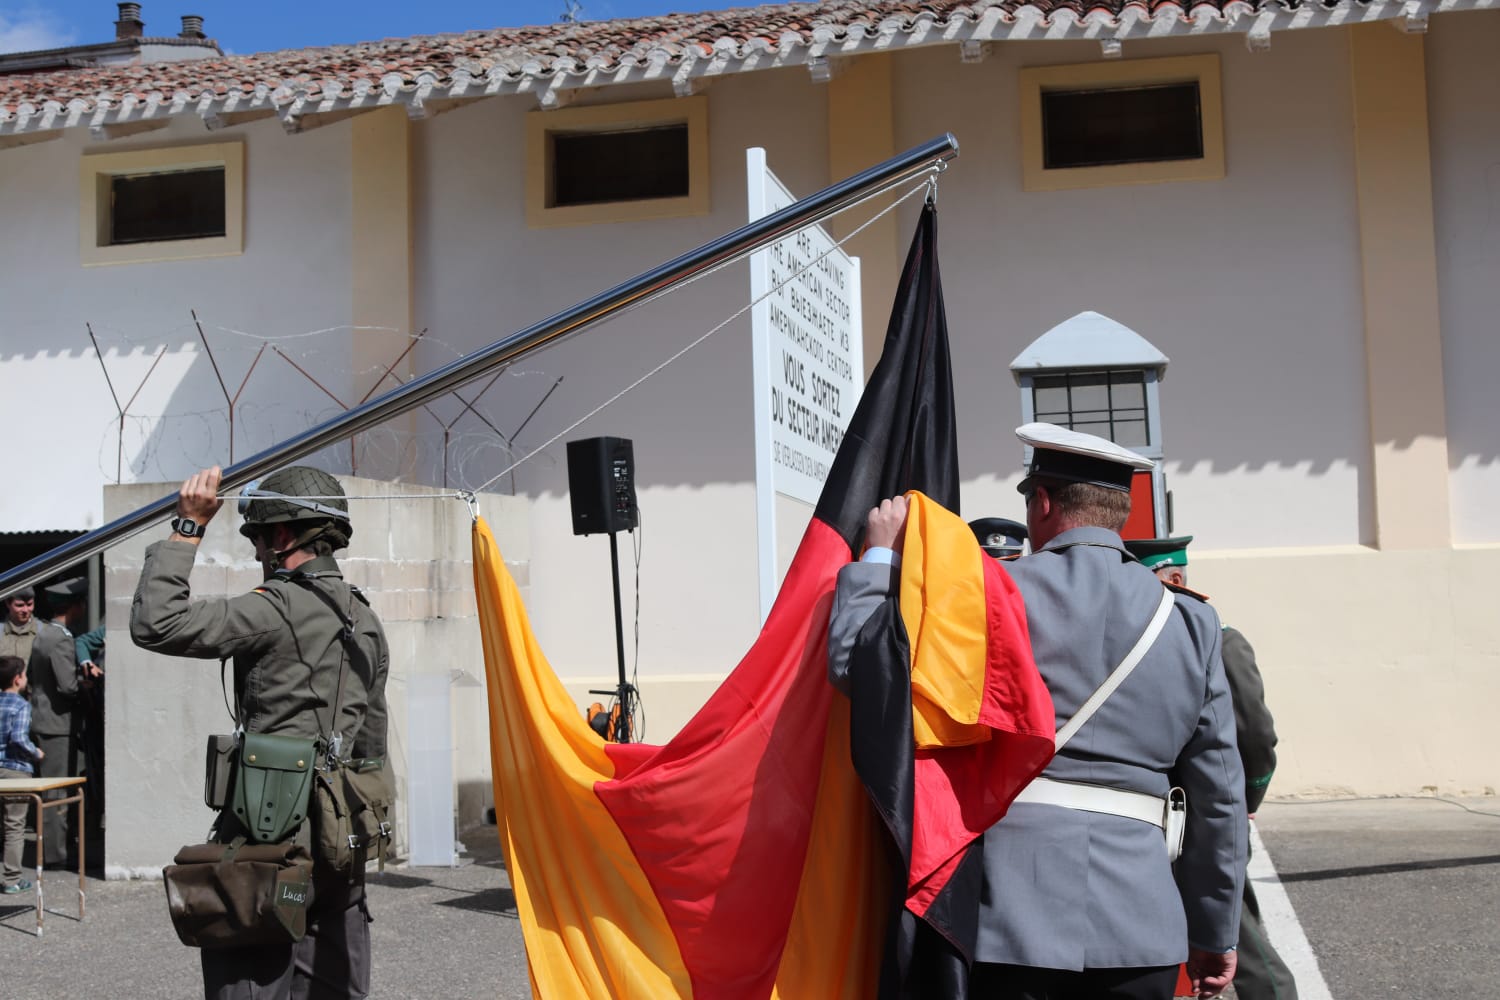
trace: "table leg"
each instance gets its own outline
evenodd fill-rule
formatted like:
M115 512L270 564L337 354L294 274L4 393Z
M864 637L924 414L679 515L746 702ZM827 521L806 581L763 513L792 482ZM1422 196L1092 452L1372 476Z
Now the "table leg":
M80 922L85 916L85 893L86 851L85 798L80 785L77 806L77 844L79 883L78 896L79 916Z
M43 933L43 888L44 842L43 800L39 793L33 793L31 797L35 805L35 827L36 831L35 850L36 880L34 889L36 901L36 936L41 937Z

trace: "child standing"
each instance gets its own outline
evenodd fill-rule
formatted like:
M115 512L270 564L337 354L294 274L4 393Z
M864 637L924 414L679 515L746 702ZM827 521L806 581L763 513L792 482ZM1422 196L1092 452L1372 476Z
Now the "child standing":
M33 777L35 763L40 762L45 754L30 741L31 704L22 696L27 687L26 662L17 656L0 656L0 780ZM3 881L0 892L13 895L31 888L31 882L21 878L21 864L28 804L25 800L7 799L3 807Z

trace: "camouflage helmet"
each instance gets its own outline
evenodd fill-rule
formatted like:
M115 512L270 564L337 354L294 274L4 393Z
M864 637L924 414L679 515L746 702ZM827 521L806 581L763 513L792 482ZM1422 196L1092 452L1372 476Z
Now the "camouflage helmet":
M265 479L247 485L240 495L239 508L244 520L239 533L252 540L261 527L275 523L306 522L305 527L311 528L320 523L333 527L345 546L353 532L343 488L336 478L323 470L305 466L293 466L278 471Z

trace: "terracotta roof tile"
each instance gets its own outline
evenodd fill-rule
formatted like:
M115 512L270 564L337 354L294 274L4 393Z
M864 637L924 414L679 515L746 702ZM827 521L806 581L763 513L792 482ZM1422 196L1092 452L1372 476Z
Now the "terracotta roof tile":
M286 113L290 105L353 106L362 101L406 101L423 88L447 96L475 96L692 75L709 75L804 62L818 55L851 54L875 44L929 44L1010 37L1115 39L1161 29L1267 31L1377 17L1424 17L1440 0L1435 0L1223 0L948 0L941 2L827 0L600 22L496 29L170 63L100 67L0 76L0 133L85 125L106 114L113 123L131 116L125 105L167 107L169 113L266 107ZM1441 0L1444 10L1487 4L1491 0Z

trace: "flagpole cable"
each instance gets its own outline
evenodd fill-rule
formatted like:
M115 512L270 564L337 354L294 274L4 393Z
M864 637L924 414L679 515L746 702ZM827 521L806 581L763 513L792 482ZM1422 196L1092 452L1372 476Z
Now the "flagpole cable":
M738 310L574 422L476 488L476 492L483 492L491 485L548 448L586 422L659 373L791 282L814 267L834 251L910 199L929 190L941 169L934 167L931 174L830 247ZM681 281L668 291L674 291L738 262L728 261ZM852 208L885 192L878 192L847 207Z
M360 495L297 496L297 499L319 501L347 500L396 501L435 499L455 499L462 500L468 508L474 521L480 516L475 491L467 490L456 490L444 492L400 494ZM217 494L219 500L277 499L274 497L247 497L239 493Z

